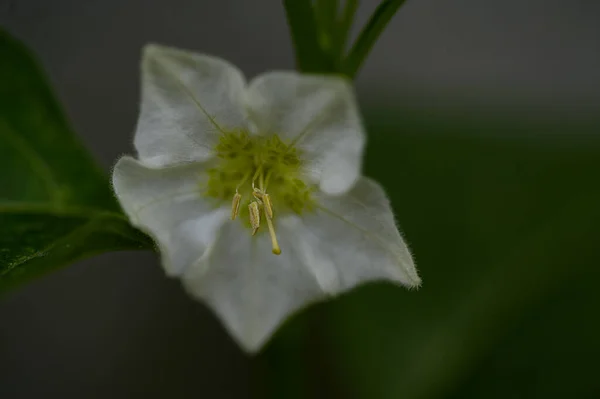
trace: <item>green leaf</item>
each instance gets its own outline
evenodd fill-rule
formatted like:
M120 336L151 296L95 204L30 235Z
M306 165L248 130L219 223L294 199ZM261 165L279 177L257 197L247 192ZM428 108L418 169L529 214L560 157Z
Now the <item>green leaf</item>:
M312 73L330 73L335 72L334 63L330 57L322 48L319 39L319 31L311 0L284 0L283 3L286 11L286 15L295 51L296 59L297 69L303 72Z
M0 169L3 175L0 190L0 292L19 283L91 254L110 250L151 248L151 241L128 224L113 196L106 176L96 165L72 132L40 68L25 47L7 33L0 30L0 141Z
M342 72L351 78L354 78L377 40L391 19L400 7L404 4L406 0L383 0L377 8L367 24L360 33L358 38L343 63Z

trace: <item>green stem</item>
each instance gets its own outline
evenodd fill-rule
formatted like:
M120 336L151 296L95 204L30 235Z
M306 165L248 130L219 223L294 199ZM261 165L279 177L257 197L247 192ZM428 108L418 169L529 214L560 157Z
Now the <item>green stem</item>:
M338 23L336 39L334 46L336 50L336 60L341 61L345 53L346 47L350 34L353 22L358 6L358 0L347 0L340 20Z
M365 27L364 27L343 64L342 72L351 78L354 78L377 40L391 19L400 7L404 4L406 0L383 0L380 4Z
M337 24L338 0L316 0L314 6L314 11L318 30L317 34L320 47L325 54L328 54L331 60L336 60L335 56L338 50L335 48L336 40L336 36L338 28Z
M334 65L329 56L323 50L319 42L317 24L314 11L310 0L283 0L283 2L290 31L295 50L297 69L303 72L322 73L330 73L335 72Z

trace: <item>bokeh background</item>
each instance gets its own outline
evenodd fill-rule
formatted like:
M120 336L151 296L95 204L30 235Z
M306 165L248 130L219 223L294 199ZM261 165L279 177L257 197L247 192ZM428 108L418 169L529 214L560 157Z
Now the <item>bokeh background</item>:
M188 299L176 281L165 278L154 253L111 253L82 261L10 293L0 301L0 398L107 398L190 397L225 398L600 398L600 249L600 2L593 0L410 0L390 23L356 82L369 133L365 173L381 181L390 195L399 224L413 250L424 282L422 289L410 292L387 284L369 284L329 302L313 306L290 320L260 356L250 359L238 349L206 307ZM214 0L0 0L0 24L26 43L38 55L81 139L107 171L120 154L132 152L131 137L137 115L139 82L138 65L141 46L150 41L216 54L240 66L249 77L266 70L295 67L283 7L279 1ZM365 23L378 1L363 0L354 31Z

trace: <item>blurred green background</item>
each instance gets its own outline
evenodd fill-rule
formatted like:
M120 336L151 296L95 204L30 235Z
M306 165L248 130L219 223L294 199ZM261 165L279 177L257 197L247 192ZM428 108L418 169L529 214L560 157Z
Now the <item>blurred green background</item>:
M386 284L369 284L331 301L310 307L289 320L259 357L248 358L234 344L207 308L187 298L178 282L165 278L154 253L109 253L73 265L4 295L0 300L0 398L107 398L189 397L226 398L600 398L600 289L600 208L600 105L598 27L593 16L600 15L597 3L578 1L553 2L469 1L450 3L414 0L401 11L357 82L369 134L364 173L380 181L390 196L399 225L416 258L424 286L413 292ZM31 1L0 3L0 21L26 42L42 60L79 136L107 172L119 153L131 152L131 131L136 118L139 47L150 39L217 54L237 63L250 75L271 68L291 68L293 64L282 9L231 0L220 5L178 0L173 4L147 7L145 2L78 2L67 0L52 3ZM223 21L236 28L223 32Z
M392 112L381 107L369 117L370 141L366 159L366 173L382 182L391 197L396 215L415 255L425 284L418 292L408 292L386 284L368 285L323 306L315 307L289 324L266 353L267 359L276 358L272 372L287 383L297 384L299 397L313 397L326 383L330 390L324 397L389 398L595 398L600 396L597 359L600 354L600 293L597 287L600 276L600 251L598 247L600 154L599 125L511 119L506 115L454 118L416 112ZM281 355L294 338L306 345L291 359ZM296 330L305 327L305 335L293 338ZM314 357L314 364L305 365L307 353ZM312 385L310 394L300 388Z

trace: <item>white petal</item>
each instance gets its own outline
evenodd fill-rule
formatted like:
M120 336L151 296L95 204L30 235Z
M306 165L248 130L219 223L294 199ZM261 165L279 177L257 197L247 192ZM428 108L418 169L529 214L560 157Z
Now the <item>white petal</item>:
M260 131L267 134L276 134L303 149L311 162L310 168L314 179L320 183L321 190L329 194L339 194L348 191L360 175L362 153L365 141L365 137L352 86L348 81L342 78L299 74L292 72L272 72L258 77L251 81L246 94L246 107L250 117Z
M210 151L221 130L228 130L244 126L243 94L245 89L245 79L240 71L234 66L223 60L209 56L151 44L145 47L142 59L142 90L141 109L134 141L140 160L147 165L160 166L192 161L206 160L210 155Z
M279 325L292 313L304 305L324 296L314 277L306 268L302 267L300 249L294 244L295 234L282 218L277 225L277 234L282 250L281 255L272 255L268 232L263 231L256 236L252 237L249 230L238 221L224 224L218 239L201 262L188 270L184 277L184 285L192 295L207 302L223 322L225 326L242 348L249 352L257 352Z
M133 158L123 157L116 164L113 174L113 183L115 192L125 212L133 225L145 231L153 237L158 244L162 257L164 267L168 275L173 276L180 275L203 255L206 249L215 239L218 231L228 214L227 209L218 209L201 197L202 164L194 163L160 169L147 168Z
M297 239L296 246L301 249L305 265L316 277L323 291L331 295L345 291L361 283L374 280L391 280L409 287L417 287L420 282L412 257L395 224L394 217L385 193L378 183L366 178L361 178L349 193L343 196L322 198L316 212L305 215L297 219L296 233Z

